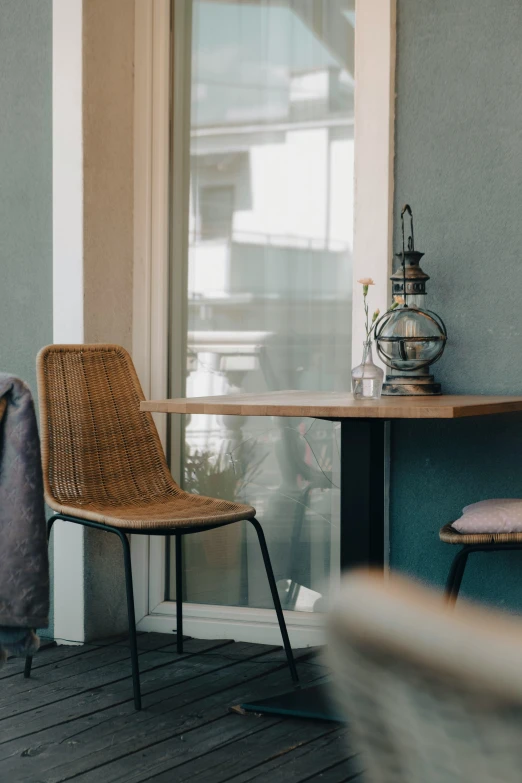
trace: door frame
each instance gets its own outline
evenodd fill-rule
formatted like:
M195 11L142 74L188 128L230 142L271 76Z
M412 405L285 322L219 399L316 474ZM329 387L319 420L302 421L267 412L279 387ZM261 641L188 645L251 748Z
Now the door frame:
M183 389L169 389L169 315L169 257L173 248L169 246L169 165L170 145L183 144L183 128L171 135L170 116L178 108L182 116L188 117L186 90L173 91L184 105L172 107L172 92L168 74L186 79L188 56L186 44L190 27L190 0L176 6L176 26L172 20L170 0L135 0L135 125L133 358L147 398L166 398L169 393L181 396ZM396 0L356 0L355 53L355 170L353 280L364 277L372 277L380 284L372 291L374 303L382 312L389 306L392 247L395 77ZM164 538L136 536L131 539L137 626L142 631L175 632L175 603L164 599ZM253 608L184 604L185 632L200 638L231 638L253 642L280 643L279 630L272 611ZM324 618L320 613L285 612L292 645L303 646L322 643ZM364 337L362 296L353 298L352 355L359 354ZM173 232L177 253L184 253L184 215L179 203L172 212L179 230ZM168 436L167 416L160 415L155 418L164 447ZM188 188L188 170L176 173ZM174 444L179 423L172 421ZM181 277L175 281L178 287L185 283ZM179 308L178 317L183 324L183 314Z

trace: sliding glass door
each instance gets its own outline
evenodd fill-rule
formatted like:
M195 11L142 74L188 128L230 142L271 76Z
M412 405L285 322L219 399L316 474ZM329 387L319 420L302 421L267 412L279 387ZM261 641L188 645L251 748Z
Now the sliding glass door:
M186 290L172 289L171 312L185 311L183 334L172 328L172 388L182 379L186 396L286 389L350 389L351 339L354 131L354 9L352 0L192 0L191 55L185 83L190 90L190 127L183 153L190 162L190 185L185 191L187 254L172 256L173 278L179 265L185 265ZM321 420L188 416L172 447L181 457L181 474L185 489L203 494L245 501L255 506L264 527L284 608L305 614L324 610L332 583L338 579L339 501L339 452L337 426ZM272 604L255 535L243 523L185 538L185 602L210 606L270 608ZM167 599L174 598L173 557L167 557ZM187 119L173 111L173 134ZM174 158L172 182L178 188Z

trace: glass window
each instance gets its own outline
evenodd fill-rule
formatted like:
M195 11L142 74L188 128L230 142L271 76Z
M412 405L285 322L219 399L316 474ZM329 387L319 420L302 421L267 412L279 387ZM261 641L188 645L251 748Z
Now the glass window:
M190 213L188 265L187 396L284 389L336 390L350 388L351 348L351 276L353 220L354 16L353 1L295 0L224 2L193 0L190 155ZM186 418L183 460L185 488L202 494L242 500L255 506L263 524L284 606L301 612L322 611L327 600L330 580L338 574L338 439L335 424L319 420L194 416ZM273 607L256 538L248 524L238 524L185 539L186 601L236 606Z

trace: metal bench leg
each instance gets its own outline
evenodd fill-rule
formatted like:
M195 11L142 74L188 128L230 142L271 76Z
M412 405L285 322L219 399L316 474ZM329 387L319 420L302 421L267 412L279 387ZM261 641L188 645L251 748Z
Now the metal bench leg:
M471 547L463 547L457 554L453 560L446 585L445 596L448 603L453 604L456 602L460 589L462 580L470 551L471 551Z

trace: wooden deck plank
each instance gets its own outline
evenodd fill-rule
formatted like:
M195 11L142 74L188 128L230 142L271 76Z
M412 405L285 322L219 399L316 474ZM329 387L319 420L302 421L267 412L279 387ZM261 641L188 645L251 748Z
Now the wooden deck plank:
M95 663L96 657L86 669L82 658L77 659L68 667L64 678L46 682L44 676L39 679L31 677L30 683L32 687L17 694L15 701L11 695L0 693L0 723L10 717L27 712L31 712L40 707L58 702L71 696L89 692L104 687L113 686L118 691L118 683L125 682L124 688L129 688L125 680L130 676L130 653L124 648L110 648L100 651L100 656L107 656L107 660L98 668ZM145 675L152 670L170 666L175 663L180 664L189 656L188 652L180 656L175 653L167 653L156 650L139 653L140 671ZM207 664L203 658L197 665L204 669ZM24 688L24 682L22 678L20 688Z
M110 679L105 683L106 689L102 686L95 688L81 687L71 694L59 690L57 685L50 684L48 692L50 700L39 706L33 704L33 708L16 710L9 715L0 714L0 743L16 737L30 734L42 729L82 715L88 715L118 704L132 701L132 685L130 679L130 662L126 660L121 664L121 674L115 681ZM142 665L143 660L140 655L142 694L157 691L163 691L165 683L157 682L159 666L153 667L155 687L150 687L147 667ZM180 675L187 673L178 671L179 664L191 654L185 654L169 660L165 655L162 665L167 667L172 666L174 670L172 681L176 682ZM206 642L210 649L216 645L221 646L222 640L216 642ZM121 684L120 688L110 690L109 685ZM55 689L53 699L53 686ZM26 703L31 703L29 698Z
M347 759L320 773L315 773L311 776L303 779L301 783L364 783L364 772L361 767L361 763L358 757Z
M247 661L240 662L189 682L181 682L173 688L177 693L136 714L131 703L95 714L105 722L101 725L94 725L85 718L0 746L0 767L10 774L20 768L20 753L25 754L22 766L26 772L35 766L31 757L38 755L39 780L52 781L66 780L82 771L93 767L92 753L96 754L96 765L101 767L108 762L139 751L154 742L177 735L226 715L230 704L251 696L256 692L282 691L288 684L288 672L285 665L274 659L271 673L262 668L257 679ZM318 674L310 666L310 672L303 671L303 681ZM43 777L43 768L56 767L54 773ZM4 758L8 752L11 762Z
M299 744L290 748L283 754L278 754L249 769L243 773L234 777L234 783L260 783L268 780L272 783L302 783L311 779L324 780L320 775L325 772L325 768L332 769L345 762L353 767L355 756L354 751L350 750L347 737L349 733L347 728L330 727L330 731L311 741ZM348 774L345 767L342 774L346 776ZM342 773L336 773L337 777Z
M57 646L47 647L49 641L46 636L41 636L42 644L42 649L34 656L32 666L33 671L38 668L55 664L80 655L94 652L102 648L116 646L128 647L128 637L120 635L113 638L90 642L82 645L70 644L61 644ZM168 634L150 633L138 633L137 641L139 650L144 651L168 647L172 647L172 636ZM25 659L17 657L11 657L0 671L0 679L16 677L24 670Z
M195 780L204 783L245 783L271 777L271 783L317 781L324 783L341 783L355 778L358 766L348 762L349 750L344 737L345 729L325 722L284 719L279 716L236 715L228 712L231 705L254 698L261 692L267 696L291 686L284 651L271 646L188 640L186 644L187 653L180 657L173 651L172 636L153 635L158 637L142 641L140 659L144 708L140 713L133 710L130 668L125 645L120 639L76 655L55 658L36 673L33 691L13 687L8 696L0 693L0 779L15 783L134 783ZM326 669L310 650L296 651L302 682L311 682L323 677ZM8 684L24 677L8 678Z
M292 749L331 732L333 728L325 722L313 721L297 721L287 718L250 715L244 716L230 715L206 725L184 736L182 741L165 743L161 755L157 756L157 747L140 754L139 760L133 766L131 758L127 757L118 767L118 776L123 765L125 766L125 779L127 783L142 783L147 780L152 780L156 783L187 783L196 779L200 783L225 783L247 769L254 767L272 756L282 756ZM95 778L79 776L79 783L93 783ZM110 775L106 781L116 781L119 777Z
M179 783L188 783L193 780L203 783L226 783L247 770L255 769L267 759L276 758L282 761L286 755L318 738L324 737L332 733L332 725L325 722L298 720L278 717L271 718L251 716L245 717L230 716L220 724L219 744L216 749L210 750L205 727L196 731L191 739L191 744L199 755L190 764L183 760L181 766L177 763L167 767L163 774L155 775L155 769L170 763L165 756L157 761L148 771L137 768L127 777L128 783L142 783L147 780L154 780L154 783L170 783L174 779ZM233 738L231 747L227 734L234 722L240 723L244 730ZM214 725L211 730L215 733Z
M44 743L63 742L69 737L80 734L84 731L96 732L98 723L111 718L113 731L117 730L119 724L132 726L134 731L143 722L163 713L192 703L203 695L220 692L226 685L221 685L221 679L229 676L225 670L231 666L228 658L214 656L207 662L212 664L205 674L196 678L186 677L186 672L174 667L170 673L170 681L167 687L159 680L157 671L152 673L152 678L148 683L142 677L142 692L148 696L143 705L147 708L138 713L133 709L132 690L128 681L123 699L110 694L112 703L105 699L85 713L83 700L73 699L60 703L57 709L63 711L58 717L52 704L40 711L36 721L31 721L31 715L23 723L23 735L15 734L8 740L5 729L13 725L12 719L0 725L0 760ZM244 663L260 654L256 645L244 645ZM245 678L251 677L252 671L247 665L243 673ZM93 721L93 715L103 714L99 720ZM275 671L280 667L275 662L271 669ZM79 712L74 714L78 705Z
M141 681L144 706L147 709L140 713L135 713L132 701L132 691L130 676L123 682L118 690L101 688L93 692L83 693L46 706L5 721L0 721L0 758L3 745L10 740L35 735L40 731L82 718L88 719L91 715L114 708L124 714L135 716L134 720L140 720L142 715L148 716L150 711L162 712L164 702L167 710L172 700L175 706L189 704L191 700L195 699L200 686L207 688L207 692L217 692L222 689L220 671L229 668L231 663L229 658L207 657L205 672L194 678L194 666L187 670L181 667L181 659L177 661L165 671L156 670L142 674ZM261 654L257 645L245 645L245 662L250 658L257 658ZM243 677L247 681L256 674L250 666L246 666ZM283 667L285 663L275 662L274 669ZM223 677L229 676L223 671Z
M175 643L176 635L153 632L148 633L142 632L137 633L137 643L138 649L144 651L158 649L171 646ZM113 646L116 645L128 647L129 641L128 636L124 635L119 635L115 637L92 641L91 644L100 647L109 645ZM191 637L183 636L184 640L188 641ZM204 641L202 640L190 640L193 641Z
M310 777L302 781L302 783L363 783L364 779L364 772L359 757L347 759L324 771L319 774Z
M188 762L203 757L219 747L228 746L231 763L235 755L237 742L253 733L261 734L269 728L282 722L280 717L268 717L261 719L251 714L242 717L226 715L205 724L194 731L171 737L159 743L153 742L135 754L127 754L116 761L106 765L101 769L93 769L74 778L77 783L99 783L102 775L104 783L114 783L119 780L128 783L139 783L156 777L166 771L168 781L180 781L180 767ZM198 779L198 775L191 775L189 780ZM44 777L41 783L52 783Z
M92 673L108 666L129 660L130 656L128 650L120 646L111 647L92 650L82 656L69 657L57 664L48 667L44 670L40 668L34 671L29 679L21 677L11 678L6 682L2 683L2 688L0 692L0 715L6 705L13 701L14 697L29 692L35 705L39 702L34 700L35 694L43 688L49 689L55 682L58 688L67 687L67 680L72 677L76 678L85 673ZM140 653L141 657L147 653ZM121 666L117 669L121 673ZM52 692L56 692L53 687Z
M0 693L0 712L4 702L9 700L12 695L29 691L33 693L39 688L55 682L60 683L70 677L77 677L84 672L90 672L108 665L128 660L130 666L130 653L128 645L113 644L89 649L84 656L68 656L44 670L35 671L28 680L22 677L10 678L9 682L3 684ZM192 640L186 639L183 656L190 655L231 644L229 640L207 642L209 640ZM175 646L156 643L156 646L148 645L138 646L138 652L141 657L147 652L167 653L171 658L165 658L165 664L170 660L179 660L182 656L171 657L175 650ZM163 660L158 656L159 661Z
M42 666L47 666L79 655L83 655L90 651L99 648L89 645L84 645L80 646L59 646L53 647L40 651L34 656L33 663L33 670ZM25 659L18 657L10 657L0 672L0 680L12 677L16 677L24 671Z
M171 716L166 724L153 723L143 736L136 736L135 726L129 736L128 728L113 735L111 724L110 744L104 736L105 748L100 747L96 749L97 772L102 775L104 781L120 780L121 775L126 781L130 776L129 768L134 769L141 758L160 758L158 773L162 768L171 769L172 753L179 744L187 740L192 748L188 750L183 744L182 749L188 752L190 758L199 756L202 740L202 735L193 736L194 730L204 731L204 740L209 731L212 739L214 729L205 729L224 718L233 718L237 720L238 715L227 715L227 703L252 697L252 679L248 684L244 683L239 686L227 688L214 695L203 697L196 703L190 702L196 711L188 712L178 705L179 714ZM84 758L56 768L48 778L38 774L42 783L60 783L77 777L83 768L92 769L92 760ZM254 689L276 686L279 691L289 686L286 672L279 671L278 676L271 681L270 675L264 675L256 682ZM282 718L276 717L260 720L258 716L246 715L248 721L263 728L278 722ZM213 743L221 744L224 740L223 724L221 725ZM227 727L233 730L232 736L236 739L235 726L227 722ZM96 778L93 769L92 781ZM183 764L188 759L184 755ZM243 736L242 731L236 736ZM86 781L92 778L86 776Z

